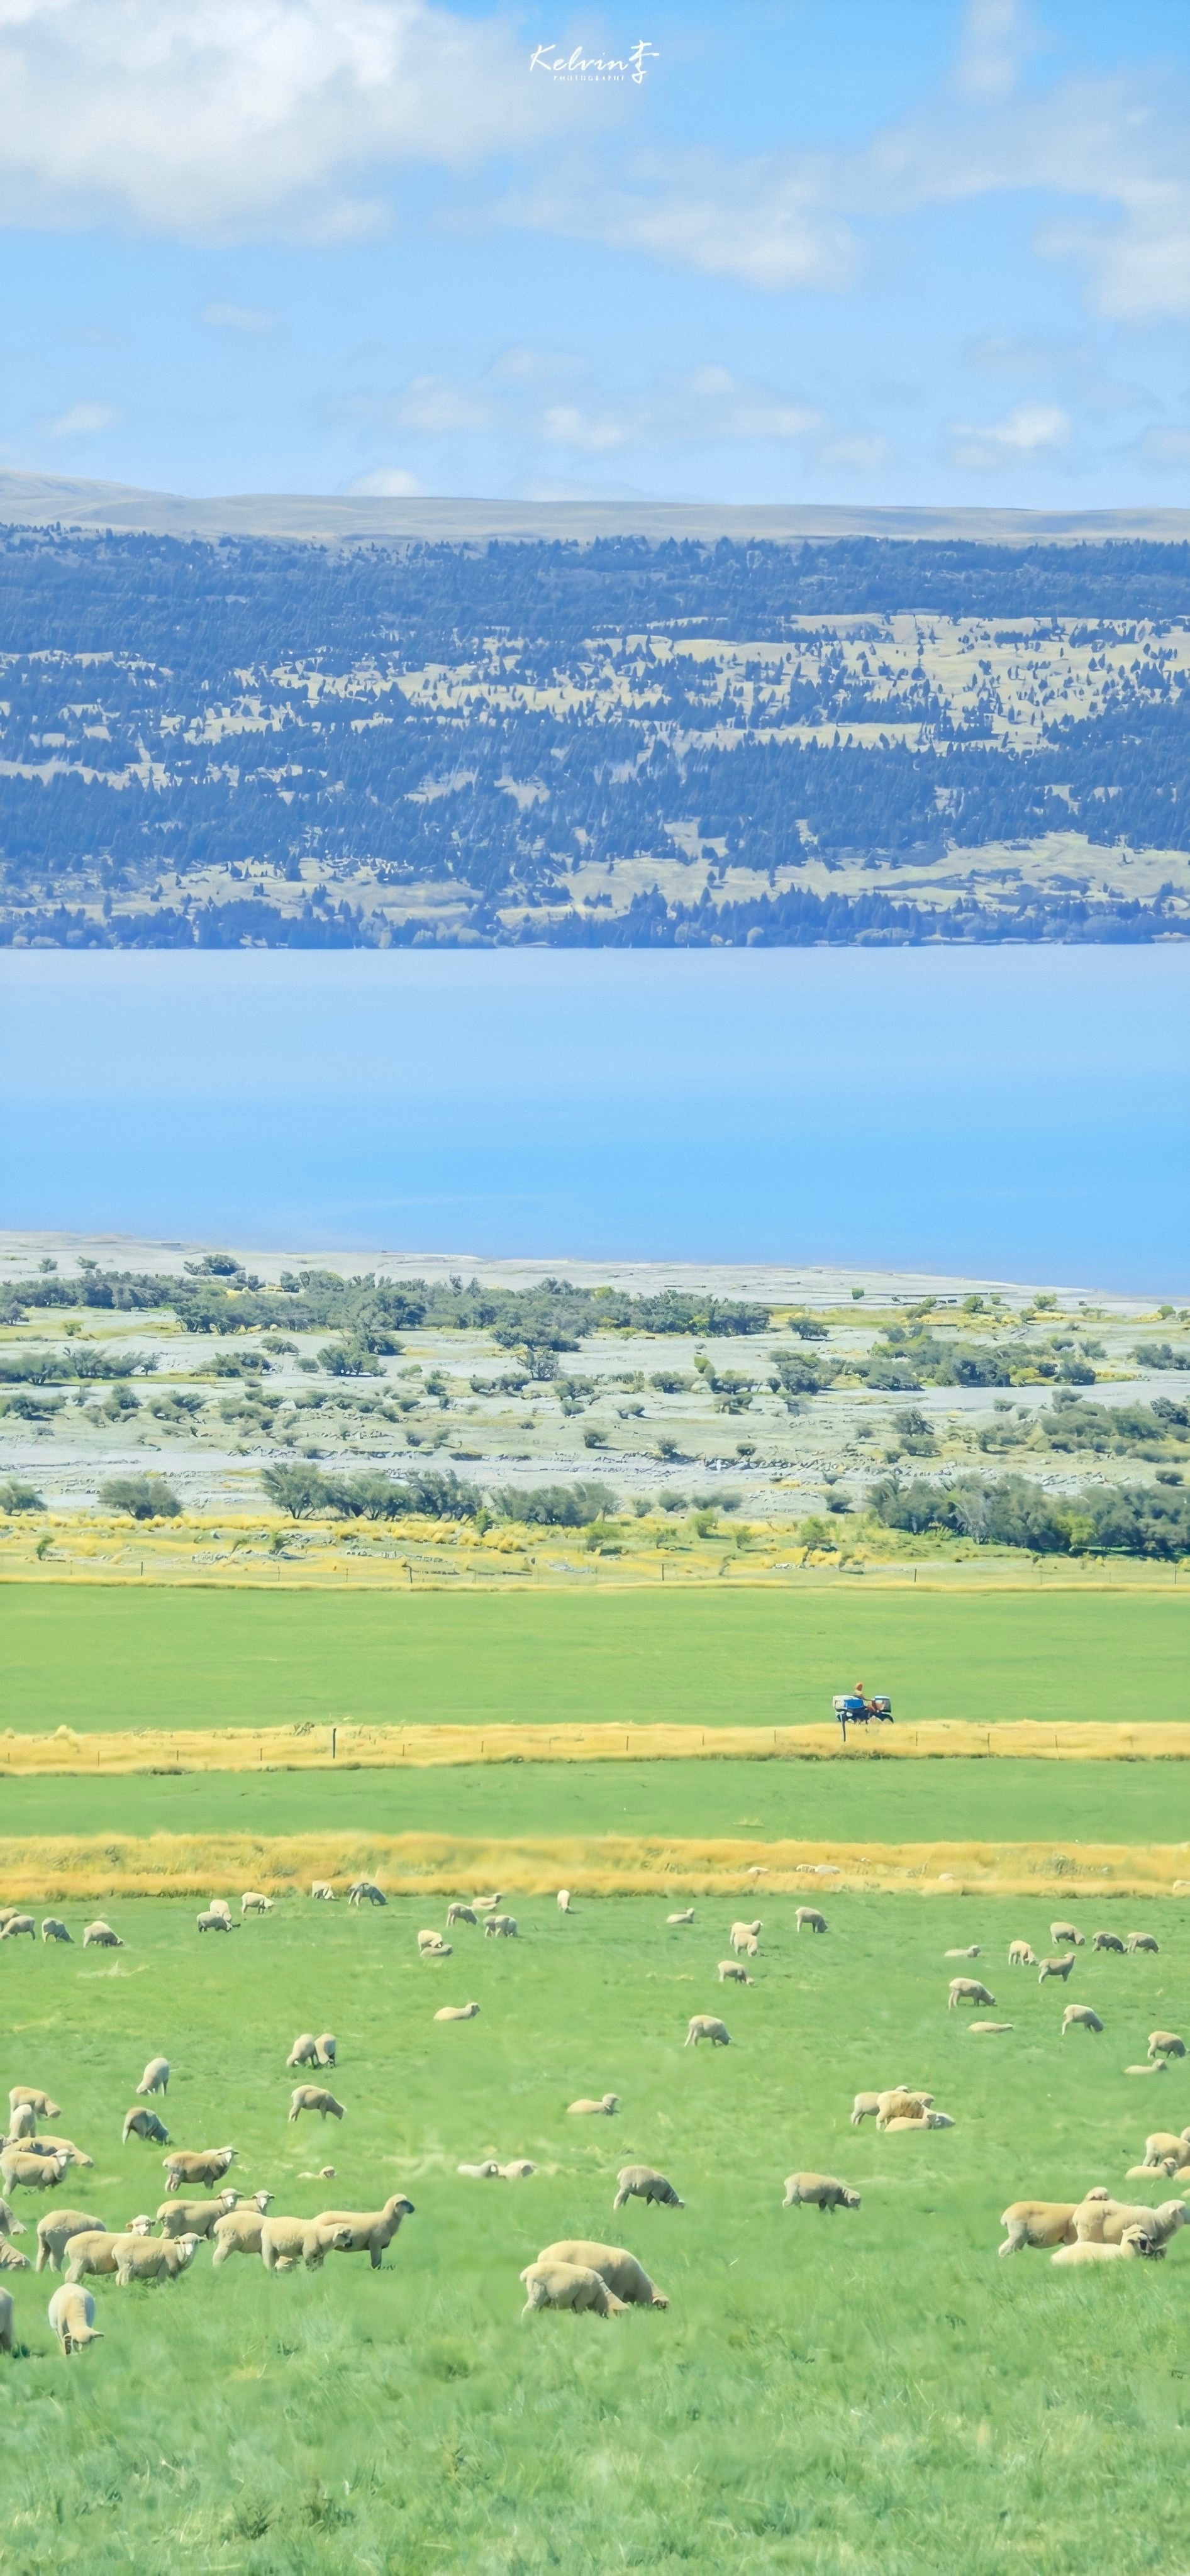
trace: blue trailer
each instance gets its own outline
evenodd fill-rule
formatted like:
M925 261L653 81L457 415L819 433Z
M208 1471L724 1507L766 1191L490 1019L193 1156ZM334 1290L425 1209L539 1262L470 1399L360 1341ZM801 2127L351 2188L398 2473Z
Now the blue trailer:
M858 1690L854 1692L835 1696L833 1700L833 1711L840 1725L844 1744L849 1725L866 1727L872 1723L893 1723L892 1700L881 1694L867 1695Z

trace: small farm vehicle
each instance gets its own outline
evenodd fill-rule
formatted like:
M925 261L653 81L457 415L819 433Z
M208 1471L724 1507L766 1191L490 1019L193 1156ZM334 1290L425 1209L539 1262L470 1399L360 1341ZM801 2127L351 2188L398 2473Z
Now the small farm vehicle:
M893 1723L891 1699L882 1695L865 1695L860 1689L852 1693L835 1696L832 1703L834 1713L840 1725L844 1744L849 1725L866 1727L872 1723Z

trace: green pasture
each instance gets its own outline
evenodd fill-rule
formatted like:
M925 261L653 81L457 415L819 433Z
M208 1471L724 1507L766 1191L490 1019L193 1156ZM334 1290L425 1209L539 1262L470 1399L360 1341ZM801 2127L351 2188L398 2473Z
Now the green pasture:
M1098 2181L1119 2187L1150 2126L1190 2120L1190 2062L1148 2085L1124 2078L1152 2027L1184 2016L1190 1931L1173 1905L1145 1909L1163 1944L1159 1957L1078 1958L1069 1992L1101 2010L1104 2036L1057 2036L1065 1995L1003 1965L1010 1936L1046 1942L1047 1903L835 1896L827 1938L794 1937L792 1900L769 1900L752 1990L717 1986L732 1907L703 1902L691 1930L667 1929L663 1900L592 1900L564 1922L550 1903L519 1903L520 1941L495 1943L461 1928L449 1962L418 1962L414 1931L443 1910L414 1899L366 1915L292 1900L228 1937L196 1934L193 1905L141 1900L108 1908L128 1947L116 1954L5 1946L9 2036L0 2081L46 2085L96 2165L62 2190L117 2224L162 2197L161 2148L119 2146L120 2123L147 2054L164 2050L176 2067L165 2109L175 2144L236 2143L244 2185L273 2187L281 2210L376 2205L398 2188L417 2204L380 2272L334 2256L321 2273L273 2278L245 2257L153 2290L94 2285L104 2341L67 2365L47 2329L50 2278L11 2274L18 2351L1 2362L5 2576L104 2576L136 2566L230 2570L238 2576L512 2576L800 2570L811 2576L1084 2576L1089 2565L1123 2576L1190 2563L1185 2236L1164 2262L1062 2274L1038 2254L998 2261L999 2213L1017 2195L1076 2197ZM671 2297L668 2312L521 2318L520 2269L548 2242L573 2235L629 2245ZM287 2046L299 2028L336 2030L343 2123L287 2125ZM929 2085L958 2123L952 2132L882 2138L847 2123L854 2090L900 2079ZM975 1940L1010 2034L980 2041L946 2005L947 1946ZM800 2166L837 2173L863 2194L858 2214L781 2210L783 2176ZM617 2166L642 2158L668 2172L687 2207L610 2212ZM454 2168L491 2152L539 2166L526 2183L464 2182ZM722 2009L733 2037L726 2051L682 2046L689 2013ZM622 2097L615 2121L569 2121L568 2100L611 2089ZM475 1997L483 2009L471 2024L435 2026L436 2005ZM18 2212L33 2226L41 2200L18 2192Z
M860 1579L835 1591L571 1594L357 1594L38 1585L0 1587L0 1695L4 1722L26 1731L66 1724L80 1731L137 1726L208 1727L308 1719L419 1724L659 1722L772 1726L829 1721L832 1694L857 1682L892 1693L901 1722L960 1717L982 1725L1019 1718L1132 1722L1190 1715L1190 1591L1079 1594L1064 1591L867 1594Z
M3 1785L0 1832L6 1835L198 1834L232 1832L277 1835L317 1832L437 1833L516 1838L606 1834L769 1840L835 1838L860 1844L977 1840L1149 1843L1190 1837L1190 1773L1184 1764L950 1758L903 1763L860 1756L845 1762L783 1759L490 1765L435 1769L199 1774L177 1778L83 1776L14 1778Z

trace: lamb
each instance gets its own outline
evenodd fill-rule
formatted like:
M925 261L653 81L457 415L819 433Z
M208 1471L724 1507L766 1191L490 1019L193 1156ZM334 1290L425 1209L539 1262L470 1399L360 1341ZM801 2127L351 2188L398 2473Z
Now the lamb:
M25 1934L32 1938L36 1939L36 1927L34 1917L24 1913L15 1913L10 1915L0 1931L0 1939L15 1938Z
M916 2116L895 2116L882 2125L888 2133L907 2131L921 2131L953 2128L955 2123L952 2117L939 2110L929 2109Z
M291 2123L296 2121L303 2112L317 2112L324 2120L329 2115L341 2120L344 2115L344 2107L327 2089L310 2086L299 2086L292 2091L288 2119Z
M1010 1945L1008 1953L1008 1963L1010 1967L1024 1967L1037 1965L1037 1960L1028 1942L1023 1940L1014 1940Z
M645 2165L628 2165L618 2173L618 2189L612 2205L614 2211L627 2204L631 2197L641 2198L645 2203L680 2208L685 2206L672 2185L662 2173Z
M104 1920L98 1919L84 1928L83 1946L121 1947L125 1944Z
M709 2040L712 2047L730 2045L730 2035L720 2019L707 2015L693 2015L689 2022L685 2045L696 2046L703 2040Z
M122 2131L122 2144L127 2144L130 2137L134 2136L147 2143L170 2144L169 2133L156 2112L133 2105L125 2115Z
M672 1913L667 1916L667 1926L681 1926L692 1925L695 1920L695 1910L691 1908L686 1910Z
M653 2283L637 2259L627 2250L584 2240L563 2240L542 2250L537 2262L544 2265L562 2264L597 2273L622 2306L640 2305L666 2309L670 2301Z
M447 1909L447 1929L451 1928L456 1923L460 1922L476 1926L478 1922L478 1917L473 1907L462 1902L453 1902Z
M717 1970L719 1982L731 1981L746 1986L753 1986L756 1982L735 1959L728 1961L719 1961Z
M1155 2031L1149 2034L1147 2053L1150 2059L1175 2057L1182 2058L1186 2056L1186 2043L1180 2036L1164 2031Z
M444 2006L438 2009L433 2016L435 2022L453 2022L466 2021L478 2015L480 2008L477 2002L472 2001L461 2007Z
M833 2214L838 2207L858 2210L861 2205L860 2195L835 2178L811 2172L800 2172L789 2175L785 2180L783 2207L798 2206L816 2206L822 2214Z
M604 2317L624 2312L626 2304L611 2291L600 2274L592 2268L563 2261L540 2260L525 2268L519 2276L528 2293L522 2317L544 2308L594 2313Z
M72 1945L72 1936L64 1922L52 1916L48 1916L41 1921L41 1938L43 1943L54 1942Z
M516 1917L496 1913L488 1916L484 1925L485 1937L511 1938L519 1937Z
M94 2327L95 2303L92 2294L85 2290L63 2286L52 2296L48 2309L48 2319L66 2358L97 2340L103 2339L101 2331Z
M321 1880L315 1880L311 1886L311 1898L320 1901L335 1901L335 1891L331 1883Z
M976 1959L981 1954L979 1945L973 1944L965 1948L956 1948L947 1950L943 1955L947 1960L963 1958Z
M336 2250L347 2252L368 2251L372 2269L380 2269L383 2253L397 2235L405 2218L415 2214L414 2204L405 2196L394 2193L380 2210L365 2213L337 2210L320 2212L314 2222L320 2229L333 2229L346 2234L348 2241L337 2245Z
M321 2268L327 2252L334 2250L351 2251L352 2233L349 2223L331 2226L300 2218L280 2217L262 2221L260 2252L266 2269L271 2272L293 2269L299 2261L309 2270Z
M1190 2219L1190 2210L1183 2199L1171 2199L1155 2207L1122 2203L1101 2191L1087 2196L1074 2212L1075 2233L1079 2239L1117 2244L1126 2230L1134 2226L1144 2228L1156 2244L1164 2246Z
M1071 2027L1081 2027L1100 2034L1105 2026L1093 2008L1085 2004L1070 2004L1064 2010L1060 2035L1065 2036Z
M729 1937L730 1948L737 1955L742 1951L751 1956L757 1955L759 1935L761 1926L759 1922L749 1924L737 1922L732 1925Z
M1050 1978L1068 1979L1074 1964L1074 1952L1067 1952L1064 1956L1058 1957L1052 1956L1044 1957L1039 1963L1038 1985Z
M795 1913L796 1930L799 1935L805 1928L813 1934L825 1934L828 1930L826 1918L819 1910L811 1907L799 1906Z
M948 2009L956 2010L962 2002L986 2006L994 2006L996 2000L993 1994L979 1981L973 1978L958 1977L951 1980L948 1993Z
M446 1958L453 1954L451 1945L443 1941L442 1936L435 1930L424 1930L417 1933L417 1945L419 1956L424 1957Z
M1145 2164L1152 2166L1172 2158L1178 2170L1190 2165L1190 2130L1185 2130L1177 2135L1166 2132L1151 2133L1145 2143Z
M877 2117L880 2106L880 2096L872 2092L860 2092L855 2095L850 2116L850 2124L859 2128L866 2117Z
M1153 1935L1148 1933L1131 1933L1127 1936L1126 1947L1128 1953L1147 1952L1155 1955L1159 1954L1159 1943Z
M304 2032L296 2038L286 2060L286 2066L290 2069L318 2062L318 2042L314 2033Z
M207 1909L197 1915L196 1921L200 1934L211 1931L219 1931L230 1934L235 1927L230 1916Z
M613 2093L608 2093L598 2100L589 2098L581 2097L568 2106L568 2116L587 2116L592 2115L615 2116L619 2109L619 2097Z
M68 2168L67 2161L56 2156L6 2149L0 2157L0 2183L6 2196L17 2186L33 2189L52 2189L58 2186Z
M569 1914L571 1910L571 1892L564 1888L557 1892L557 1901L559 1912L564 1915Z
M1092 1941L1093 1952L1110 1952L1124 1955L1124 1942L1117 1934L1099 1930L1095 1932Z
M334 2066L337 2061L337 2039L334 2033L324 2032L317 2037L317 2062L321 2067Z
M217 2150L201 2151L173 2151L163 2160L169 2193L174 2196L182 2182L200 2185L211 2190L222 2184L239 2151L229 2146Z
M352 1884L348 1892L348 1903L357 1907L365 1900L372 1905L386 1906L387 1899L379 1887L369 1879L362 1878Z
M159 2056L149 2060L136 2090L137 2098L143 2098L158 2092L167 2095L171 2069L167 2058Z
M37 2245L36 2271L40 2273L48 2267L61 2272L65 2249L72 2237L83 2233L104 2232L104 2221L75 2209L55 2209L53 2213L42 2218L37 2225Z
M61 2109L46 2093L38 2088L16 2086L11 2089L9 2095L10 2112L23 2102L31 2105L38 2117L52 2120L62 2116Z
M1155 2242L1144 2227L1135 2226L1126 2230L1118 2243L1084 2238L1051 2254L1051 2263L1066 2266L1136 2258L1164 2259L1166 2247Z
M1051 1939L1055 1946L1065 1943L1074 1947L1085 1946L1085 1938L1072 1923L1061 1921L1050 1924Z
M250 1912L257 1915L265 1914L273 1909L274 1899L255 1890L243 1892L240 1900L242 1917Z
M193 2261L200 2239L193 2232L174 2238L146 2238L126 2233L117 2239L116 2277L119 2287L128 2287L134 2282L175 2280Z

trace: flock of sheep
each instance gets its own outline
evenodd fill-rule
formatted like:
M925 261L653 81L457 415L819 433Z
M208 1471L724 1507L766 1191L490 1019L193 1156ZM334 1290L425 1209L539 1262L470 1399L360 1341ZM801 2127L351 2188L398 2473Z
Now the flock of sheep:
M154 2100L166 2101L171 2069L165 2056L148 2061L121 2135L163 2145L168 2195L153 2218L143 2212L118 2231L81 2208L56 2209L38 2222L36 2269L64 2275L49 2304L49 2321L66 2356L101 2338L89 2278L113 2279L118 2286L174 2280L191 2265L202 2242L211 2244L213 2269L239 2254L258 2256L269 2273L321 2268L327 2254L367 2253L375 2270L414 2205L399 2193L372 2211L325 2209L311 2219L272 2214L273 2192L241 2193L226 2181L238 2151L231 2146L195 2151L175 2149ZM1099 2186L1075 2203L1016 2201L1003 2214L1002 2257L1030 2247L1048 2249L1056 2265L1160 2257L1190 2212L1182 2198L1151 2205L1120 2202ZM634 2304L665 2308L669 2301L627 2249L575 2238L550 2245L522 2273L526 2316L543 2307L611 2316ZM9 2203L11 2192L57 2190L72 2167L90 2168L94 2161L69 2138L43 2130L61 2111L42 2089L18 2084L9 2094L9 2123L0 2147L0 2271L31 2268L11 2239L27 2231ZM871 2117L882 2134L942 2130L955 2125L926 2089L901 2083L854 2096L851 2125ZM799 2170L786 2178L782 2207L859 2210L860 2194L835 2176ZM1068 1977L1085 1938L1071 1922L1050 1925L1054 1954L1039 1960L1023 1939L1009 1946L1009 1969L1037 1967L1040 1981ZM686 2206L667 2177L650 2165L630 2164L619 2170L613 2212L634 2201L680 2209ZM518 1925L495 1894L449 1905L445 1930L482 1924L486 1938L518 1938ZM1190 2174L1190 2129L1148 2135L1144 2161L1128 2177ZM734 1922L727 1957L718 1963L719 1983L754 1984L743 1961L759 1956L762 1923ZM335 2068L338 2042L330 2031L299 2033L285 2063L290 2070ZM288 2119L345 2117L344 2105L324 2086L302 2081L291 2092ZM1153 2031L1146 2064L1127 2068L1131 2075L1158 2075L1187 2048L1177 2033ZM948 2008L995 2005L995 1997L978 1977L957 1974L949 1982ZM457 2167L466 2179L528 2179L536 2168L525 2158L502 2165L490 2159ZM729 2046L732 2037L719 2017L698 2012L689 2019L685 2045ZM1153 1935L1095 1933L1093 1952L1157 1952ZM238 1928L227 1900L213 1898L197 1917L199 1931L229 1933ZM36 1934L34 1917L0 1907L0 1940ZM449 1959L454 1945L433 1928L416 1934L420 1958ZM1067 2005L1060 2027L1103 2031L1103 2020L1086 2004ZM614 2117L617 2095L572 2101L569 2115ZM346 1890L348 1903L385 1906L387 1899L375 1882L360 1878ZM0 2350L13 2351L13 2298L0 2286ZM99 1920L84 1927L83 1946L124 1946L110 1926ZM826 1934L827 1920L816 1907L796 1908L796 1933ZM241 1917L270 1913L273 1899L252 1889L241 1896ZM437 2022L469 2020L481 2009L475 2002L439 2008ZM42 1941L70 1943L74 1936L57 1917L44 1918ZM692 1906L666 1918L673 1928L695 1923ZM973 2033L1007 2032L1012 2023L977 2021ZM335 1901L334 1886L315 1880L312 1899ZM945 1953L947 1960L979 1958L974 1944ZM571 1894L563 1888L556 1899L563 1916L572 1912Z

